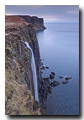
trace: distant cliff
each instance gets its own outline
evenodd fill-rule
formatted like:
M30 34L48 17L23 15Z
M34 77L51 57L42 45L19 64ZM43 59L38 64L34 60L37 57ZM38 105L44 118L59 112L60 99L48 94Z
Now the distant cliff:
M39 18L36 16L31 16L33 17L29 16L25 15L26 16L19 15L19 17L23 18L26 22L31 23L33 24L36 30L36 31L41 30L45 30L47 28L44 26L44 22L43 18Z
M39 68L40 60L39 47L38 42L36 37L36 33L35 31L37 30L35 26L31 23L25 21L27 20L22 19L22 17L14 16L5 16L5 114L10 115L46 115L46 114L38 104L38 103L34 98L35 94L34 89L33 75L31 65L31 53L30 49L27 48L25 44L25 41L29 44L32 49L34 53L35 60L36 66L37 76L38 80L41 79L40 66ZM29 20L27 15L26 19ZM33 23L35 22L33 19ZM40 22L42 22L41 20Z

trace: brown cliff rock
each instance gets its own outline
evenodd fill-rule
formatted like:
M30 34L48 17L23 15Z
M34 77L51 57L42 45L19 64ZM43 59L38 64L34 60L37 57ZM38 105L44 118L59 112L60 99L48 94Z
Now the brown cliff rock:
M24 41L28 42L34 52L35 59L36 65L38 67L36 67L38 79L40 79L39 67L38 66L40 62L39 48L35 32L35 28L33 24L25 22L25 20L20 17L16 16L5 16L5 80L6 78L5 85L5 108L6 106L5 110L7 115L36 115L46 114L46 113L41 111L44 111L40 109L43 109L38 105L36 103L34 97L35 95L34 90L33 75L31 65L31 51L25 47ZM38 111L39 108L39 113Z

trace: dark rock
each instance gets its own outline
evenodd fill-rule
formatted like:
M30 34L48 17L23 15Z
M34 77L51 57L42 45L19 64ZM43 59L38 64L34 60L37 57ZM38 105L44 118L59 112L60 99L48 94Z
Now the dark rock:
M36 16L31 16L33 17L26 15L19 15L19 17L22 17L26 22L34 24L38 23L39 24L44 24L43 19L44 18L39 18Z
M67 81L62 81L63 85L64 84L70 83Z
M65 77L66 80L72 79L72 77Z
M42 61L42 59L39 60Z
M26 22L31 23L31 17L26 15L25 16L19 15L19 17L23 17L21 18L25 19Z
M35 23L43 24L43 18L39 18L36 16L32 16L31 19L32 24L37 24Z
M51 93L53 91L50 90L47 92Z
M50 68L48 67L44 67L48 69Z
M20 17L25 20L26 22L31 23L29 24L32 27L34 24L36 31L39 31L39 30L45 30L47 28L44 26L44 21L43 18L39 18L37 16L33 16L31 17L31 16L28 16L27 15L25 16L25 15L19 15L19 17ZM31 25L30 24L31 24Z
M42 64L44 63L40 62L40 66L44 65Z
M51 73L50 75L50 79L53 79L54 77Z
M50 73L53 75L55 75L55 73L53 72Z
M48 67L42 66L44 64L41 62L40 61L40 65L41 67L42 65L41 69L45 70L45 68L48 69L50 68Z
M43 66L42 65L41 69L45 70L45 67Z
M42 74L43 74L42 70L41 73Z
M53 82L50 82L49 84L52 88L53 86Z
M43 81L40 82L42 86L44 83L44 81Z
M49 87L48 85L48 89L51 90L54 88L50 86Z
M56 86L60 84L58 81L53 81L53 86Z
M62 77L64 76L59 76L60 79L64 78Z
M44 82L46 80L49 80L49 77L45 78L43 78Z

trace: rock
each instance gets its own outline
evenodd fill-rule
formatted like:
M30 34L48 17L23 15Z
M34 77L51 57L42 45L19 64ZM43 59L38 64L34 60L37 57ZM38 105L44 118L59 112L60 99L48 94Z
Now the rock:
M47 92L51 93L53 91L50 90Z
M55 75L55 73L53 72L50 73L53 75Z
M48 86L48 90L52 90L53 88L54 87Z
M39 60L42 61L42 59Z
M45 70L45 67L43 66L42 65L41 69Z
M49 80L49 77L45 78L43 78L44 82L46 80Z
M50 68L48 67L44 67L48 69Z
M40 62L40 66L42 66L41 69L45 70L45 68L48 69L50 68L48 67L43 66L43 64L44 63Z
M72 79L72 77L65 77L66 80Z
M53 86L53 82L50 82L49 84L52 88Z
M26 15L19 15L19 17L20 17L25 21L29 23L33 23L30 25L34 25L36 30L38 31L39 30L43 30L47 28L44 26L44 22L43 18L39 18L36 16L31 16L33 17Z
M41 69L45 70L46 69L44 68L49 69L49 67L47 67L42 66L42 65L43 65L42 61L40 64L41 68Z
M62 77L64 76L59 76L60 79L64 78Z
M53 81L53 86L56 86L60 84L58 81Z
M44 65L42 64L44 63L40 62L40 66Z
M62 81L63 85L64 84L70 83L67 81Z
M53 79L54 77L51 73L50 75L50 79Z

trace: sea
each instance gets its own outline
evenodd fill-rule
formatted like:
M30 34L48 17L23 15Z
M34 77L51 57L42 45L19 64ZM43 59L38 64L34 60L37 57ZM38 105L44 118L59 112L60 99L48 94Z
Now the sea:
M46 106L46 108L44 108L45 112L49 115L79 115L79 23L70 23L66 22L68 23L46 23L44 24L46 28L46 29L42 31L40 31L36 33L39 45L40 55L41 58L44 65L49 67L49 69L42 70L43 74L42 73L42 77L49 77L50 73L53 72L56 74L54 79L50 81L54 81L55 80L61 83L57 86L53 88L51 93L47 95L47 100L43 102ZM62 81L66 81L64 77L69 76L73 78L67 81L70 82L66 84L62 84ZM59 76L63 76L63 79L60 79Z

